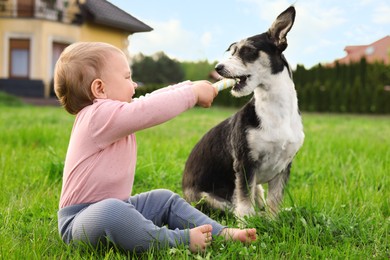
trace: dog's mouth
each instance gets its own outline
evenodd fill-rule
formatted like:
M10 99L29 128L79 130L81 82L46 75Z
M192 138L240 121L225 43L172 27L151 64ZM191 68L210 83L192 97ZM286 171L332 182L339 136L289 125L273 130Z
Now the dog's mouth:
M243 76L238 76L230 77L236 80L236 84L231 88L235 91L238 91L243 88L246 84L247 81L250 77L250 75L241 75Z

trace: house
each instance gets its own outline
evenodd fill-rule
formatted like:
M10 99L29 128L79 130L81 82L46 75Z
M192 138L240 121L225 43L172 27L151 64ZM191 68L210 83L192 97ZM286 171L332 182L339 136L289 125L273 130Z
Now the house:
M49 97L54 94L52 82L55 64L64 48L70 44L79 41L103 41L114 45L121 49L127 54L129 43L129 36L134 33L147 32L153 30L149 26L105 0L0 0L0 91L5 91L15 95L30 97Z
M344 50L346 51L347 55L344 57L336 61L340 64L348 64L354 62L358 62L364 57L368 63L381 62L385 64L390 65L390 35L383 38L372 43L368 45L346 46Z

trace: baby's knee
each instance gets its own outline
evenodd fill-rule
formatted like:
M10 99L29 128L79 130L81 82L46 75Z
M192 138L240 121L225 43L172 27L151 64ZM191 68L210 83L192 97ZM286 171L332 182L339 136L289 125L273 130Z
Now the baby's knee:
M111 199L106 199L96 203L90 206L91 208L86 210L85 215L86 215L83 222L89 222L88 224L94 227L101 227L102 230L106 230L106 229L116 225L122 220L127 211L129 211L129 207L133 207L131 205L121 200L117 199L109 198Z
M103 201L101 201L100 210L100 214L101 218L106 224L110 224L110 222L117 223L118 223L118 220L124 219L123 217L128 214L129 211L131 211L132 205L118 199L107 199Z
M170 190L166 189L159 189L155 190L155 195L162 200L166 201L171 200L176 200L182 198L176 193L175 193Z
M170 190L166 189L157 189L155 190L158 195L163 196L172 196L176 194Z

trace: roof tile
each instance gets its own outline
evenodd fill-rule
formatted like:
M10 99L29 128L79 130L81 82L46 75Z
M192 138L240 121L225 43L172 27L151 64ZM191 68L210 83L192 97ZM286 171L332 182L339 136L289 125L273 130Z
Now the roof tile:
M85 15L86 20L92 20L94 23L103 25L117 29L123 30L130 33L147 32L153 30L152 28L116 6L105 0L86 0L84 4L80 4L80 8Z

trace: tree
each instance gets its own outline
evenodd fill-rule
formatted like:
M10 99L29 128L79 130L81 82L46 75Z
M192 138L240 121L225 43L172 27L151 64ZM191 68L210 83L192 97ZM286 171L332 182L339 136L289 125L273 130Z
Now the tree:
M210 72L213 71L216 64L216 62L212 63L210 63L206 60L202 61L194 62L183 62L182 65L185 72L185 78L189 80L200 80L209 79Z
M176 83L184 80L184 71L182 67L178 61L171 59L165 54L163 52L159 52L151 56L138 55L135 59L132 66L133 75L133 79L136 81L148 84L149 83L160 83L167 84Z

